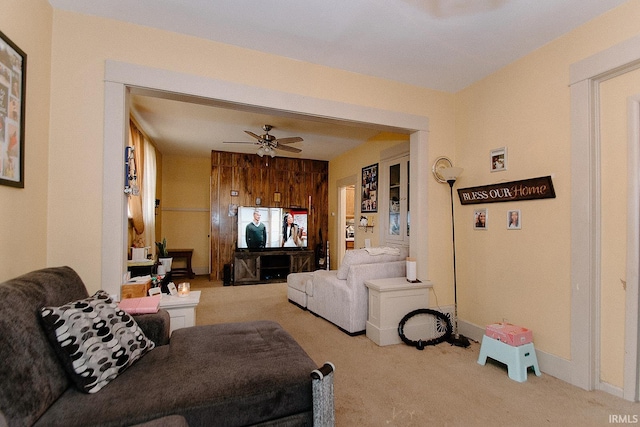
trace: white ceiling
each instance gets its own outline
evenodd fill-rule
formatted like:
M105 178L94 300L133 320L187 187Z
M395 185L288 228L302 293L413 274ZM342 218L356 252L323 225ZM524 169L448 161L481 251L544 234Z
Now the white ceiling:
M298 136L303 138L303 142L288 144L303 151L297 154L281 151L276 152L278 156L321 160L328 160L380 134L380 129L368 129L358 126L291 116L261 109L240 110L238 106L221 105L217 102L180 96L176 99L174 94L154 94L147 91L143 94L133 91L131 98L131 109L135 119L163 154L209 157L211 150L227 151L242 153L256 153L258 148L255 144L230 144L224 142L257 142L253 138L246 134L245 130L260 135L265 134L261 126L268 124L274 128L269 133L278 138ZM408 139L408 135L398 135L398 138Z
M601 14L627 1L624 0L258 0L49 0L53 7L191 35L308 62L433 89L454 93L481 79ZM210 151L219 138L246 141L251 140L242 130L261 134L262 124L273 124L275 137L302 136L306 141L293 145L305 150L302 157L327 159L327 150L323 147L324 157L317 157L310 150L316 140L330 141L336 136L335 146L347 149L369 137L370 131L356 131L352 127L322 126L318 123L264 115L239 116L213 107L142 96L133 99L136 112L146 132L167 150L184 150L197 147L197 141L202 141L202 150ZM178 148L170 148L170 142L180 142ZM222 147L228 151L241 151Z

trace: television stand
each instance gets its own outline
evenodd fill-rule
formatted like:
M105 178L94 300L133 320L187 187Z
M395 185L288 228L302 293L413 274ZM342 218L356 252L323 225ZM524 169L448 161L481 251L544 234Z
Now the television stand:
M314 264L314 252L311 250L286 250L247 251L236 251L234 255L234 285L252 284L274 282L282 282L286 281L287 275L291 273L306 272L312 271Z

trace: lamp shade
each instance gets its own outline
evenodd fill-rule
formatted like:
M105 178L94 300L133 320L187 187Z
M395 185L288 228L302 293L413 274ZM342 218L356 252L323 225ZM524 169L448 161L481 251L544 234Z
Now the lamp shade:
M440 173L445 180L448 181L455 181L462 173L463 172L463 168L457 167L448 167L440 170Z

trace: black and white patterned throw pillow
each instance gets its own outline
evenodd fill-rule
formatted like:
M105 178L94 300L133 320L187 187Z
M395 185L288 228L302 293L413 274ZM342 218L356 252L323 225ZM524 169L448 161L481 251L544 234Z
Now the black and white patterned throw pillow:
M96 393L156 345L147 338L132 317L120 309L105 291L100 290L92 296L82 300L74 301L58 307L42 307L40 313L43 323L48 336L69 375L80 390L89 393Z

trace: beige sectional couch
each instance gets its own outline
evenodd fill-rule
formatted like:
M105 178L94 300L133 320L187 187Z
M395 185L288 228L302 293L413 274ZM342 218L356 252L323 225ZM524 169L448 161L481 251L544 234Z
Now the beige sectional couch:
M333 323L345 332L351 335L357 335L365 332L368 313L368 290L364 283L368 280L381 278L402 277L406 276L406 258L408 254L408 248L370 248L348 250L338 270L320 270L310 273L294 273L287 276L289 301Z

